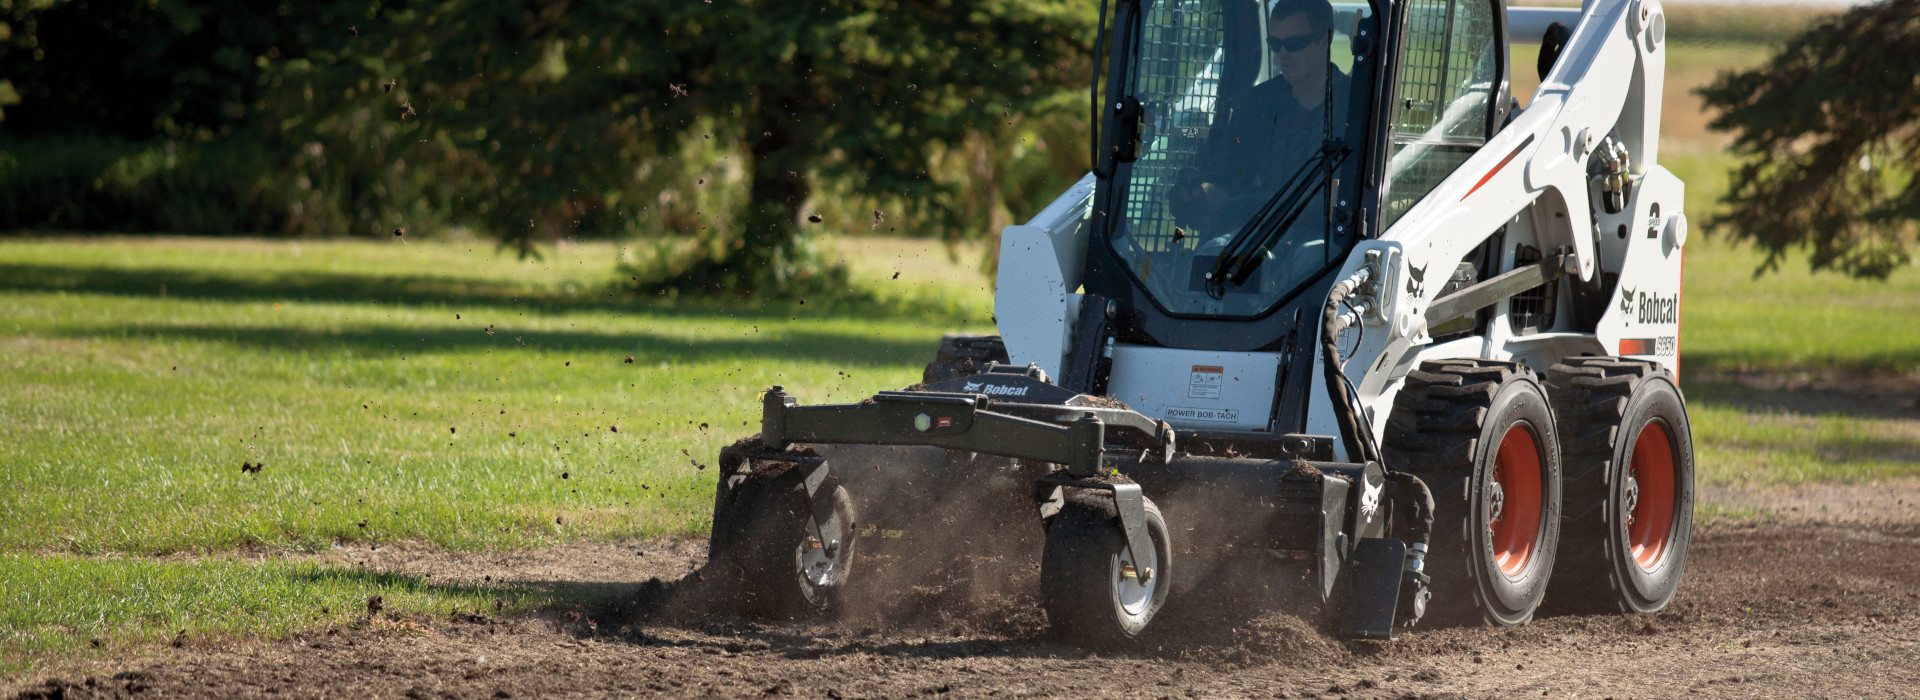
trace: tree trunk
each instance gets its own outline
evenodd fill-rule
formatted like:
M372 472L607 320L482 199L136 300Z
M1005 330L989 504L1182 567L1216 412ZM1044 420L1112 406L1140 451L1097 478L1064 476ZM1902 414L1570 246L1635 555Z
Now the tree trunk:
M779 294L803 291L801 283L829 272L799 227L799 216L810 191L803 174L808 159L796 148L794 122L789 100L764 98L755 118L747 122L750 162L750 201L738 222L740 232L722 258L699 263L658 286L710 293Z

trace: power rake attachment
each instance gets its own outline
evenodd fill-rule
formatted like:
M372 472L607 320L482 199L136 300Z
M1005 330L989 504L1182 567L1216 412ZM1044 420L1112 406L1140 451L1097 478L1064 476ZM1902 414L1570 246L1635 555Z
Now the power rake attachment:
M863 524L853 505L863 469L839 469L823 451L828 444L939 448L968 457L940 462L954 473L927 476L948 489L986 488L994 470L972 455L989 455L1027 466L1030 518L1045 527L1039 594L1051 626L1065 640L1092 647L1115 647L1140 637L1171 594L1204 595L1208 576L1227 560L1257 557L1275 585L1335 614L1344 635L1360 638L1389 639L1397 617L1406 626L1419 617L1427 594L1420 571L1425 544L1388 536L1393 489L1379 463L1332 463L1328 439L1288 434L1271 442L1287 459L1257 459L1181 452L1174 427L1108 400L1075 393L1050 383L1038 368L990 364L985 373L901 391L883 391L857 404L804 405L778 385L764 394L761 435L723 450L710 553L746 611L783 618L832 612L853 575L867 575L859 553Z

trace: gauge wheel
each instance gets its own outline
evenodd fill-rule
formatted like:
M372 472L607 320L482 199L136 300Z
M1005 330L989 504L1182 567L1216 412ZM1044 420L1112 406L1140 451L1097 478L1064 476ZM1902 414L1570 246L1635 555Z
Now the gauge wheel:
M1071 495L1057 515L1050 519L1042 557L1041 580L1042 603L1056 637L1068 643L1090 648L1109 649L1124 647L1141 637L1164 604L1171 585L1172 558L1166 524L1157 506L1148 500L1145 505L1146 525L1152 544L1151 551L1136 554L1127 547L1126 537L1113 500L1109 494L1085 491Z
M822 616L834 612L855 566L857 542L854 512L846 489L830 477L821 487L821 504L829 510L823 522L816 522L797 468L772 476L736 476L722 482L724 491L716 497L714 530L710 543L710 565L739 613L775 619L797 619Z
M1548 387L1561 428L1566 469L1567 514L1562 526L1563 554L1548 600L1555 611L1644 613L1665 609L1678 589L1689 547L1694 499L1694 452L1684 400L1668 371L1657 364L1614 357L1574 358L1549 370Z
M1559 543L1562 474L1556 426L1547 397L1532 371L1522 364L1484 360L1449 360L1427 363L1409 374L1390 418L1384 450L1390 467L1414 473L1430 486L1437 506L1427 564L1432 594L1427 616L1439 624L1519 625L1531 619L1544 598Z

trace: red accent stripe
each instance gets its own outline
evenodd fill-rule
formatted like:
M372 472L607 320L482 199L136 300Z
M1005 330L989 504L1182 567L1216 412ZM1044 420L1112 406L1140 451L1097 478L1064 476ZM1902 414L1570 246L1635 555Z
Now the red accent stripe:
M1534 136L1530 135L1492 169L1483 176L1461 199L1462 202L1477 191L1499 172L1532 143Z
M1653 355L1657 352L1655 339L1620 339L1619 344L1619 356L1640 356Z

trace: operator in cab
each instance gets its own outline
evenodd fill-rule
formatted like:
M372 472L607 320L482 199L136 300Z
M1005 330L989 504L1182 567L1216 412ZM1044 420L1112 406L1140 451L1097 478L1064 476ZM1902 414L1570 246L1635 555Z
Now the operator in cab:
M1333 12L1328 0L1277 0L1268 15L1266 45L1276 74L1223 105L1199 151L1196 166L1182 169L1167 201L1174 218L1209 239L1233 235L1276 193L1287 177L1319 151L1328 134L1330 92L1333 135L1344 134L1350 78L1329 60Z

